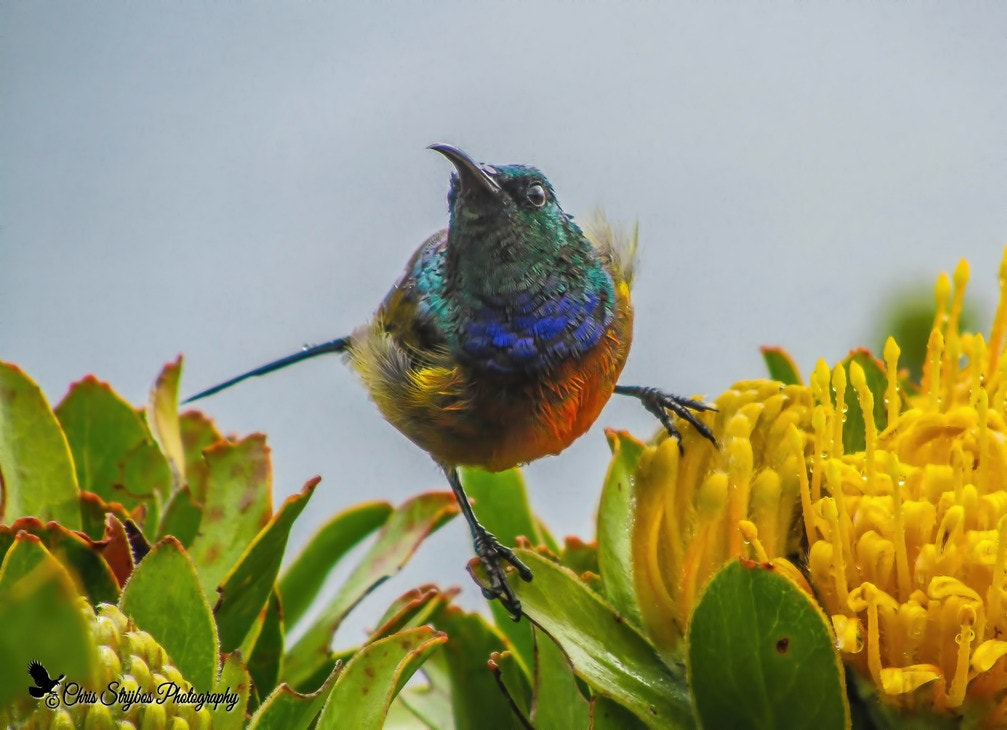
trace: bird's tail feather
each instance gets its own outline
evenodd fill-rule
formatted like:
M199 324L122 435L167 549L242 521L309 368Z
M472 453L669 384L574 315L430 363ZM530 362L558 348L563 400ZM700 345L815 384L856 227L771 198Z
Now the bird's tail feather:
M181 403L186 404L214 394L250 378L265 375L293 364L325 354L334 353L338 354L346 352L351 346L351 337L342 337L324 343L303 347L300 351L279 359L270 362L202 391L186 399Z
M636 265L639 224L635 224L631 230L627 230L620 226L613 226L600 209L596 209L583 228L585 235L595 248L612 261L617 272L628 285L632 286Z

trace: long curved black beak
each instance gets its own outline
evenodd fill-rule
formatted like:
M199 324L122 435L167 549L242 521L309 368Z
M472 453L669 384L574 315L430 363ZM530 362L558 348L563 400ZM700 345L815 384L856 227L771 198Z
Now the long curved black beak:
M461 182L463 192L474 189L478 185L493 195L498 195L501 191L501 187L485 168L471 158L468 154L452 145L438 143L432 144L427 148L443 154L455 167Z

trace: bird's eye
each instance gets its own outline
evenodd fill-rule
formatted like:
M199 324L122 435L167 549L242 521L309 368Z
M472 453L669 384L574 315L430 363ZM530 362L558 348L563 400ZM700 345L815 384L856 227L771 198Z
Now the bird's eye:
M547 195L543 186L539 183L533 183L527 190L526 194L527 200L536 207L541 207L546 203Z

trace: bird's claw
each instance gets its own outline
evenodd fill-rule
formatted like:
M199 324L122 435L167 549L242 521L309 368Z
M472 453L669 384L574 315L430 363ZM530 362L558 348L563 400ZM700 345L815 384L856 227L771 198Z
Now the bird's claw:
M497 538L483 528L476 535L474 539L475 552L484 569L490 585L484 585L473 573L473 577L480 586L483 596L488 600L499 599L501 603L515 621L521 620L522 612L521 603L508 583L503 562L508 563L515 568L522 579L527 582L532 580L533 575L531 570L514 554L513 550L501 544Z
M693 399L675 395L653 387L637 386L617 386L616 393L637 398L661 423L670 436L678 441L680 452L684 452L680 433L669 416L669 410L693 426L699 434L719 448L719 444L711 429L697 417L695 412L717 411L716 407Z

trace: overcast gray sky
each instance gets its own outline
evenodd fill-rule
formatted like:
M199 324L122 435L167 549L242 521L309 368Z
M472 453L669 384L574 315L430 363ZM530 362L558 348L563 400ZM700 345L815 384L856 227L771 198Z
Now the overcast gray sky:
M1007 4L633 3L149 3L0 2L0 358L16 362L37 379L54 405L72 381L93 372L133 402L141 402L163 362L185 353L184 391L191 392L308 343L343 335L369 316L420 241L446 223L447 162L425 145L451 141L487 163L534 163L550 177L566 210L584 216L599 204L618 220L641 223L636 339L623 381L713 396L736 380L763 374L758 345L786 345L806 373L820 355L833 363L864 341L887 289L934 276L966 256L973 264L973 297L990 310L997 290L996 270L1007 235ZM316 473L324 480L294 539L299 544L331 513L366 498L401 501L417 491L446 488L428 457L384 423L353 376L333 357L236 387L202 405L227 432L265 431L274 450L277 502ZM593 430L565 453L527 468L534 506L557 533L589 536L607 456L603 425L651 434L653 420L632 402L612 403ZM480 601L462 568L472 552L464 525L457 520L430 541L407 572L362 609L347 642L395 595L424 580L463 585L468 606Z

